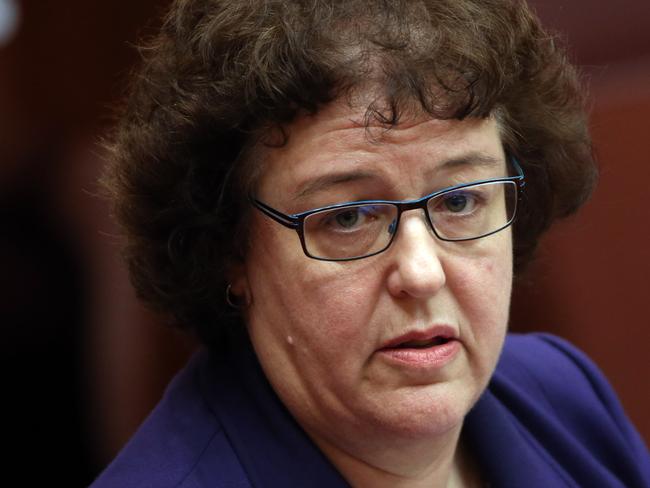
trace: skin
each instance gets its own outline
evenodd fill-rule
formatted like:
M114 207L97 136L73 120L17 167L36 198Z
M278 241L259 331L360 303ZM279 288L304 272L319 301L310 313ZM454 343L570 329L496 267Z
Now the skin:
M233 272L233 292L247 298L246 320L251 340L269 381L289 411L353 486L458 486L471 484L471 461L459 442L464 417L483 391L495 367L506 334L512 279L512 245L510 228L484 239L460 243L446 243L435 238L421 209L404 213L396 238L387 252L353 262L323 262L305 257L295 232L254 211L251 222L251 244L244 263ZM332 103L315 115L301 117L287 128L289 138L287 146L262 150L264 162L256 195L261 200L288 214L330 204L369 198L398 200L415 199L449 185L495 176L506 176L505 159L496 120L443 121L411 116L389 131L377 127L366 130L362 124L365 104ZM460 350L451 362L433 371L417 371L388 362L378 351L388 341L412 330L422 330L437 325L451 326L459 338ZM367 175L300 195L313 179L341 171ZM477 155L498 161L490 167L470 163ZM444 164L456 158L468 159L468 164Z

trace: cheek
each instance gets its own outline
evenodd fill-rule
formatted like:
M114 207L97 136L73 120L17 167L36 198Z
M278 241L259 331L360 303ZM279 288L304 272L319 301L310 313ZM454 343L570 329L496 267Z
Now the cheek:
M267 242L267 246L252 249L247 262L249 281L253 300L248 319L249 324L257 328L263 328L266 336L272 335L275 343L282 341L295 351L306 350L319 356L343 353L345 344L349 347L364 340L367 333L363 325L368 323L375 307L379 283L376 270L369 266L356 266L352 273L350 263L345 264L316 261L305 256L298 242L294 242L266 226L260 226L258 232L259 242Z
M507 328L512 284L512 255L509 239L501 239L494 247L493 251L474 258L469 257L461 258L454 270L454 276L449 282L459 302L465 321L478 342L502 340Z
M321 351L331 355L339 355L353 348L360 350L369 339L371 331L367 328L376 307L380 284L373 270L356 268L354 273L334 263L322 263L315 261L315 265L298 271L303 278L296 282L296 297L287 313L296 334L302 334L304 342L310 346L312 350Z

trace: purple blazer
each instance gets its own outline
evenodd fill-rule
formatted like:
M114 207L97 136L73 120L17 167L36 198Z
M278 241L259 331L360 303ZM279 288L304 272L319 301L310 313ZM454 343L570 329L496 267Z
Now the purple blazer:
M149 488L348 487L347 483L296 423L274 393L262 372L245 334L239 334L225 351L217 355L203 350L197 353L169 385L161 401L116 458L90 487L95 488ZM490 487L532 488L567 487L650 487L650 453L624 413L615 395L603 376L588 358L565 341L547 334L511 335L507 339L495 373L487 389L466 418L464 433Z

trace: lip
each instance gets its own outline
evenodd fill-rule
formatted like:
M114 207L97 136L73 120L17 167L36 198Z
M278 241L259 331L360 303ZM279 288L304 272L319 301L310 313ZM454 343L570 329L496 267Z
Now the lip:
M457 356L461 349L461 345L456 330L449 326L436 326L422 331L410 331L386 342L377 352L380 357L392 364L402 367L415 368L421 370L438 370L452 361ZM401 344L412 341L428 341L438 337L446 339L445 343L422 348L418 347L397 347Z
M432 340L437 337L441 337L450 340L458 340L458 335L455 328L445 325L437 325L424 330L413 330L392 339L383 344L380 350L394 348L405 342L416 341L423 341Z

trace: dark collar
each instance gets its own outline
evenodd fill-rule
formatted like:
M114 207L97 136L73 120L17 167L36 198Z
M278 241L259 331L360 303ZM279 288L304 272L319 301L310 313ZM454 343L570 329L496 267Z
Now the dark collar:
M507 488L535 488L575 486L561 469L556 471L554 461L544 459L545 453L519 424L510 410L506 408L492 390L495 381L494 377L488 388L466 417L463 430L463 437L479 467L482 475L490 487Z

